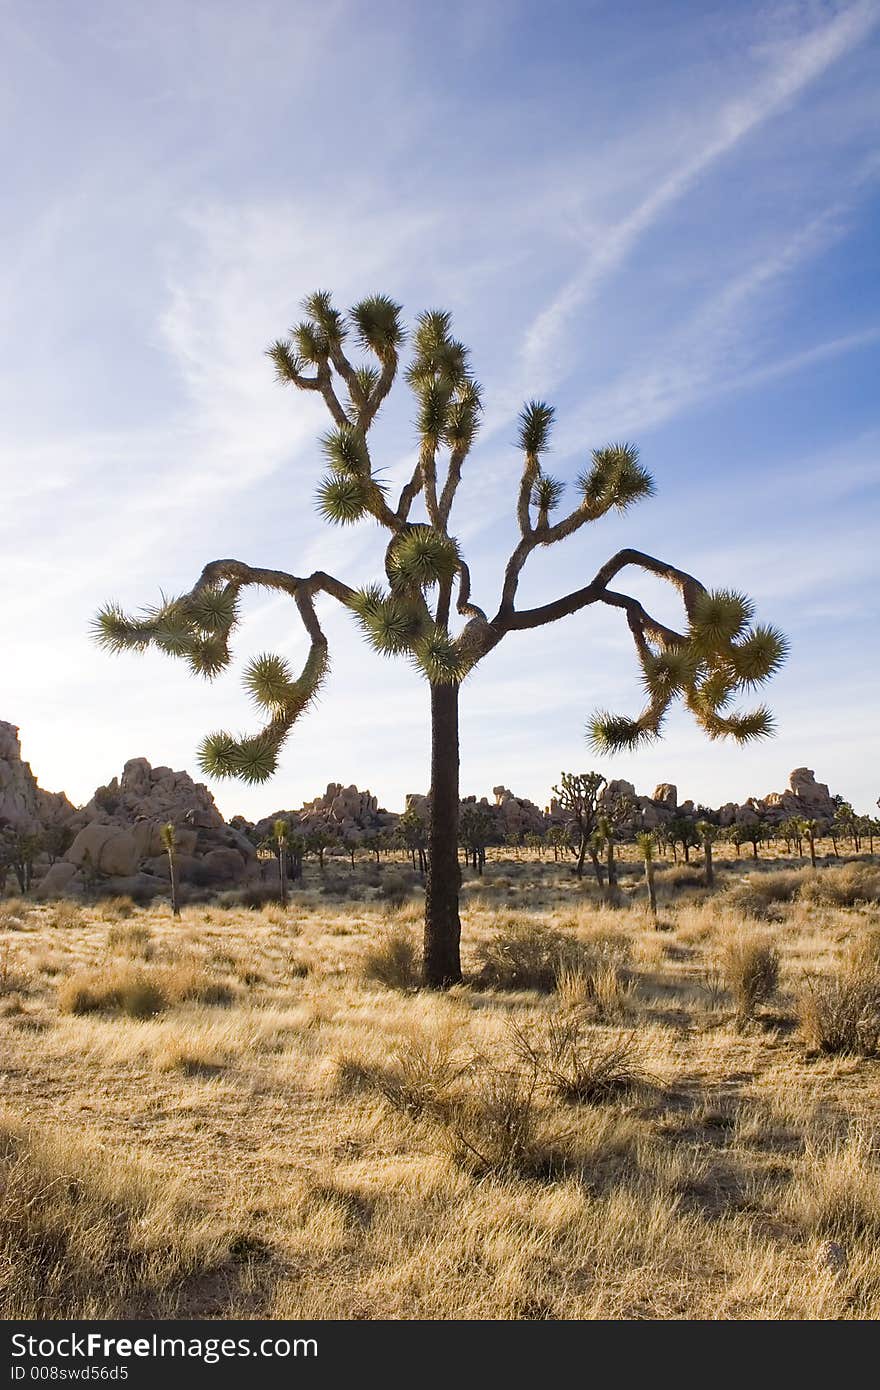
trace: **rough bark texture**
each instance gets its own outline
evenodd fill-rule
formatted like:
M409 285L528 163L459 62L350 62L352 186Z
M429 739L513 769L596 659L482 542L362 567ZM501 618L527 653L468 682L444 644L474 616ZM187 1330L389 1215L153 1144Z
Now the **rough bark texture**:
M431 685L432 748L431 763L431 785L424 941L424 983L432 988L442 988L461 980L459 896L461 878L458 853L459 777L458 704L459 687L454 685Z

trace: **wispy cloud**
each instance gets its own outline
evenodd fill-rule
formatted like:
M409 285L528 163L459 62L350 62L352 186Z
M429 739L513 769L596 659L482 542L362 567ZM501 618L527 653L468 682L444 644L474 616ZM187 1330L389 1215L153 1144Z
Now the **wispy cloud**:
M785 46L783 55L746 95L724 102L717 115L714 133L695 152L657 185L625 218L598 233L596 246L575 275L567 281L535 318L525 337L523 352L527 369L539 378L551 375L558 362L560 337L577 311L582 308L599 287L621 267L644 236L713 167L768 121L782 111L840 58L867 37L880 18L876 5L867 0L850 7L826 24Z

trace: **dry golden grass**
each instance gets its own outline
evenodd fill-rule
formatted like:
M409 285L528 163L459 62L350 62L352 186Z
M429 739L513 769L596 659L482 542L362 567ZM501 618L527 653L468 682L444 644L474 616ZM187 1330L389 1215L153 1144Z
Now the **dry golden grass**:
M867 1046L836 1051L807 1036L803 993L878 978L880 910L868 893L876 864L824 866L818 890L802 891L809 874L780 860L719 863L716 894L684 880L701 866L666 866L659 933L648 917L638 863L624 864L618 910L602 905L593 884L526 857L495 863L465 885L463 931L467 983L439 996L421 991L396 943L419 939L419 887L396 909L365 869L346 878L346 896L322 892L317 872L284 913L276 904L188 906L177 923L168 909L0 903L0 1027L6 1116L0 1129L0 1317L242 1316L346 1318L874 1318L880 1315L880 1071ZM737 991L753 982L757 950L779 954L777 991L743 1011ZM763 896L774 908L757 922L732 889L784 874ZM144 989L158 1007L137 1007Z

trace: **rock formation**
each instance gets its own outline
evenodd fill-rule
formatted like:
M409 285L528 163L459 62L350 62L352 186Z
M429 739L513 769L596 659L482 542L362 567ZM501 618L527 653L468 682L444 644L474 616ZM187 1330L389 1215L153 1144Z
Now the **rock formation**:
M162 824L175 824L178 874L182 883L205 887L231 885L259 875L259 866L253 844L239 829L226 825L206 785L195 783L188 774L165 767L152 768L147 759L139 758L126 762L121 777L100 788L85 807L71 815L69 823L78 833L63 859L52 865L39 883L43 895L78 892L94 883L114 892L160 893L167 887L170 867L159 836Z
M24 832L33 832L66 822L74 813L74 808L63 793L49 793L39 787L28 763L22 760L18 727L0 720L0 823Z

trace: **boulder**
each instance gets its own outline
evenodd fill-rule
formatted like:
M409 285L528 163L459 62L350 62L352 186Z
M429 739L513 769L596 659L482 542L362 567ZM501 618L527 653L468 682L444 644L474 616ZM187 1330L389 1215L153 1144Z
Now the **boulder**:
M659 784L654 791L651 800L660 805L673 812L677 809L678 799L677 788L675 784Z
M134 836L128 831L116 825L92 822L79 832L65 857L67 862L80 868L87 866L101 874L117 876L126 876L134 873L138 865L138 846Z
M241 854L235 849L222 848L210 851L198 862L200 866L200 873L205 876L205 881L209 883L232 883L240 881L245 866Z
M82 878L75 864L62 860L50 866L40 881L37 891L39 898L50 898L60 896L69 896L82 893L84 887Z

